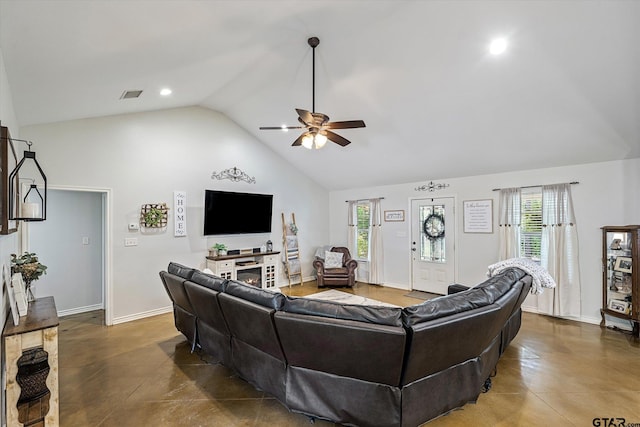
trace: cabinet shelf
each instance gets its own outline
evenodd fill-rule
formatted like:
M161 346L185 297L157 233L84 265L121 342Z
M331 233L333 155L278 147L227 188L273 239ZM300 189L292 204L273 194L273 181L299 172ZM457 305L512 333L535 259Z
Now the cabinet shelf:
M640 331L640 281L638 275L640 267L639 259L640 235L640 225L629 225L625 226L608 226L602 227L603 236L602 240L603 248L602 252L603 290L603 303L601 311L602 320L600 326L606 326L607 316L630 321L632 325L632 332L634 336L639 337Z
M249 253L219 256L214 257L206 256L206 262L207 268L211 269L216 275L224 279L245 281L245 283L265 289L273 289L277 288L278 270L278 257L279 251ZM256 273L247 275L248 272ZM239 278L239 275L246 278Z

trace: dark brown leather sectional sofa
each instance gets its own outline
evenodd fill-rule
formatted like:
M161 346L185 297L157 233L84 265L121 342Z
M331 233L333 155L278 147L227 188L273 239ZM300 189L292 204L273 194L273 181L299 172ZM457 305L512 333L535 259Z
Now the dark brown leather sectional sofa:
M175 263L169 263L168 271L159 273L173 303L176 328L184 334L194 348L198 346L217 361L229 367L254 386L271 394L292 411L347 425L366 426L416 426L469 402L475 402L496 367L499 357L520 328L521 313L520 306L529 291L532 278L520 269L509 269L470 289L454 288L459 292L404 308L345 305L324 301L291 297L228 280L224 280Z

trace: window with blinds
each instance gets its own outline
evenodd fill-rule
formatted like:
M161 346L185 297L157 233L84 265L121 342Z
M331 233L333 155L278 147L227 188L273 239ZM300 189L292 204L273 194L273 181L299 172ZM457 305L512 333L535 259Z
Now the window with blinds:
M369 249L371 229L371 203L367 201L365 202L360 202L355 205L357 223L356 224L356 259L365 261L369 260Z
M520 240L520 252L522 257L531 259L539 262L541 255L542 225L542 191L541 187L535 187L533 188L523 188L521 194L521 217Z

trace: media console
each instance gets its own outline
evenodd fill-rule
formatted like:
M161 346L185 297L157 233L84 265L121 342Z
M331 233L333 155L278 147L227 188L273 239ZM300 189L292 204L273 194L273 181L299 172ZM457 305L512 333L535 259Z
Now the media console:
M249 253L242 254L218 256L213 257L207 256L206 266L216 275L225 279L238 280L263 289L271 289L275 288L277 284L278 272L278 257L279 251L271 252Z

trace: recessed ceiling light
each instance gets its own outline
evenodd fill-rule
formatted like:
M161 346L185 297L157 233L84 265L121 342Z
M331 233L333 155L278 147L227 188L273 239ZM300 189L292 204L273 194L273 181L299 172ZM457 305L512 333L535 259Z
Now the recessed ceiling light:
M165 96L167 96L171 94L172 92L172 90L168 88L164 88L160 90L160 95Z
M493 40L492 41L489 46L489 52L493 55L499 55L505 52L508 44L506 39L504 38L497 38Z

